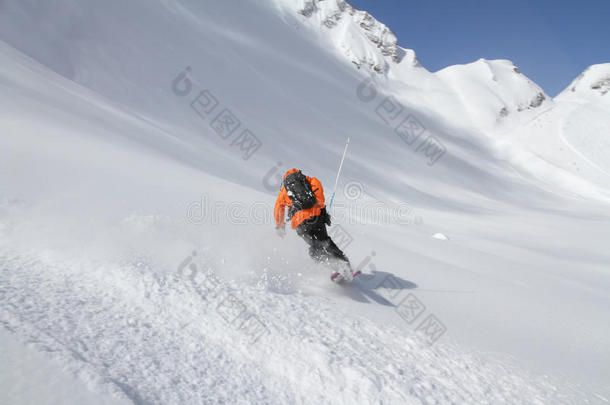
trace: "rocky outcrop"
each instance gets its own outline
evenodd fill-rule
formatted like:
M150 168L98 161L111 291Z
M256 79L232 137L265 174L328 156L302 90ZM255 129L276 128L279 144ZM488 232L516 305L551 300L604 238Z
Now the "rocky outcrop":
M313 24L317 24L324 29L329 30L329 34L335 43L358 69L366 65L373 71L380 74L387 73L393 63L400 64L408 51L399 46L396 35L386 26L377 20L368 12L358 10L343 0L305 1L302 7L297 12ZM418 65L413 55L414 65Z

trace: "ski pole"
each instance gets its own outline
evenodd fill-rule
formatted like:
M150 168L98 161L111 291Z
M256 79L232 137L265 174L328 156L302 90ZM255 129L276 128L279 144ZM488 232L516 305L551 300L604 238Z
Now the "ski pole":
M329 212L331 208L333 203L339 179L342 168L346 155L350 140L349 136L347 139L340 165L337 174L335 183L334 188L329 206Z

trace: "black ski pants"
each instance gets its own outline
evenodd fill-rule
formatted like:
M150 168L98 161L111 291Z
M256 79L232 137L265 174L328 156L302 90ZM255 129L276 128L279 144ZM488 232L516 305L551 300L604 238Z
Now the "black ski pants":
M348 259L332 240L328 234L323 218L320 216L316 216L309 218L299 225L296 229L297 234L301 237L308 243L310 256L317 262L325 261L331 258L335 258L349 263Z

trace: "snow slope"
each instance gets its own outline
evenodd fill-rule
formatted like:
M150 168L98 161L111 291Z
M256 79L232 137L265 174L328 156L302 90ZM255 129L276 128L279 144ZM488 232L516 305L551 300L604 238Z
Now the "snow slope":
M505 60L488 61L481 59L468 65L461 65L451 66L436 73L459 94L473 121L483 130L490 130L500 126L504 128L516 126L525 119L524 115L535 115L548 107L549 98L542 89L522 74L518 68L509 61Z
M608 117L610 113L610 71L610 63L591 66L584 72L555 99L559 102L576 104L569 117L564 117L565 124L562 130L562 134L571 145L582 154L594 165L606 174L610 176L610 140L608 135L610 131L610 121Z
M610 91L610 63L592 65L588 68L567 87L563 92L558 95L556 99L560 101L571 101L583 103L589 102L589 103L609 105L610 101L607 95Z
M525 121L508 134L512 140L535 153L563 170L573 173L591 182L607 189L610 185L610 117L610 99L607 95L610 75L610 64L593 65L582 73L579 77L554 99L550 107L531 119Z
M118 403L414 403L604 403L610 395L607 309L610 302L607 241L610 234L606 183L541 158L545 147L525 149L511 133L485 134L477 122L457 119L478 104L495 106L504 99L511 107L522 100L495 88L473 104L464 103L463 90L482 87L456 72L450 80L426 71L378 22L340 2L316 2L317 10L306 16L306 2L108 2L5 1L0 16L0 313L3 346L19 351L38 349L42 366L52 362L68 375L51 376L38 399L44 404L45 389L62 403L79 403L81 397L71 395L74 381L80 381L79 393ZM342 288L331 284L325 271L312 265L301 240L291 233L285 240L275 239L270 216L279 173L293 165L321 179L329 192L345 137L353 138L332 217L352 239L345 252L366 273L360 282ZM216 133L213 121L227 107L241 123L233 134ZM424 319L437 319L445 329L433 345L427 345L430 334L414 332ZM1 387L15 387L23 378L12 363L3 363ZM397 125L410 114L424 129L420 134L396 131ZM253 152L237 141L246 127L263 143ZM400 301L417 299L426 310L413 320ZM2 388L0 402L27 403L29 397ZM431 137L444 146L444 153L417 145ZM500 76L512 74L508 63L491 61ZM376 73L375 66L387 63L390 69ZM180 271L199 269L192 279ZM448 240L431 238L440 231ZM351 56L363 62L358 70Z

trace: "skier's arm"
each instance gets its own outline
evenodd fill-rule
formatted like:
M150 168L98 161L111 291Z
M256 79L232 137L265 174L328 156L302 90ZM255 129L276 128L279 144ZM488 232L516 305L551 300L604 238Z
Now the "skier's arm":
M276 200L274 210L274 216L277 228L284 226L285 214L285 209L286 205L285 202L285 198L287 198L286 190L283 186Z

